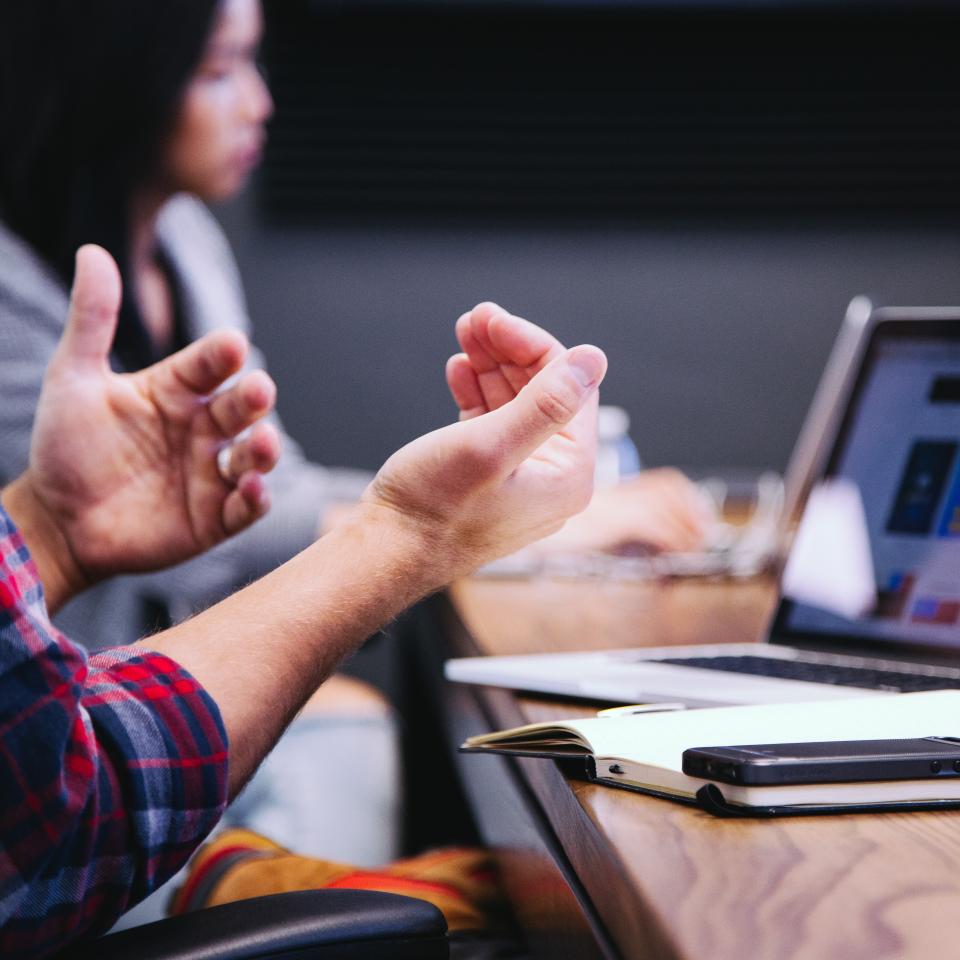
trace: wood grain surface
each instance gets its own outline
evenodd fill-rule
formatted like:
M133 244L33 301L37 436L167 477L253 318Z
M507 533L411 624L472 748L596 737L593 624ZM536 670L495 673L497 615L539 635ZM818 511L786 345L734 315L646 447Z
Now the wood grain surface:
M523 580L472 579L455 585L449 593L465 625L481 650L493 654L502 654L714 642L749 641L760 639L773 608L775 590L767 579L738 582L711 581L625 582L597 580L584 581L539 579Z
M720 820L687 806L566 778L551 761L524 760L517 767L548 818L584 892L620 956L631 959L800 960L918 960L960 956L960 813L869 814L765 820ZM471 580L453 587L451 600L471 639L483 652L503 653L754 639L761 635L775 599L770 582L650 584ZM589 709L495 691L480 692L488 717L501 726L591 713Z

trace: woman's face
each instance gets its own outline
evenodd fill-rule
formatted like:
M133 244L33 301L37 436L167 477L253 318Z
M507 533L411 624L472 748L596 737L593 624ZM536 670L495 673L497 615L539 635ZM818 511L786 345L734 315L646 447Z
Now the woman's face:
M161 172L162 187L169 192L189 191L206 200L224 199L238 192L260 160L265 139L265 124L274 110L272 100L255 61L262 32L262 17L259 0L221 0L213 29L198 68L188 83L172 135L167 142Z

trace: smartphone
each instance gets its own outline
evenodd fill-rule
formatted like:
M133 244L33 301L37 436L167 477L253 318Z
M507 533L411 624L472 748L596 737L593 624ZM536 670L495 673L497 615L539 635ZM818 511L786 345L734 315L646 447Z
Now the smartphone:
M748 786L929 779L960 776L960 738L942 737L926 738L746 745L690 748L682 754L682 770L687 775L724 783Z

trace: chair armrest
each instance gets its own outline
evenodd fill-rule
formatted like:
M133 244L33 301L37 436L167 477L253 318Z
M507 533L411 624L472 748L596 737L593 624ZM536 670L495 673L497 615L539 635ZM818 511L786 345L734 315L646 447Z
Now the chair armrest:
M58 955L58 960L203 960L266 960L271 957L286 960L401 960L446 960L449 952L445 920L438 909L424 901L382 892L332 889L285 893L239 901L180 915L108 935Z

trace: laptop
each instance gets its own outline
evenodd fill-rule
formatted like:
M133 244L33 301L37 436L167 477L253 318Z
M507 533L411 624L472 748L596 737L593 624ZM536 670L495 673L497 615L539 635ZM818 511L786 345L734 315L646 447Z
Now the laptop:
M800 522L782 575L780 603L763 642L634 649L450 660L444 668L450 680L622 703L680 702L688 707L810 701L960 687L960 308L873 308L861 297L851 305L788 469L788 503Z

